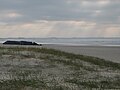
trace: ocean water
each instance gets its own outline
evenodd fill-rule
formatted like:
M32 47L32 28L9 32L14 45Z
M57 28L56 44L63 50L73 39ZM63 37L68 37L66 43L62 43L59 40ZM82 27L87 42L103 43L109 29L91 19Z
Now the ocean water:
M29 41L36 42L40 44L56 44L71 45L88 45L103 46L120 46L120 38L0 38L0 43L2 43L8 40L14 40L25 41Z

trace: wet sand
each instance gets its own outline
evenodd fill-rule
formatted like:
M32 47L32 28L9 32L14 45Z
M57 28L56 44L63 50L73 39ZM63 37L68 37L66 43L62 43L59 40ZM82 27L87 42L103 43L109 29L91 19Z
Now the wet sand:
M70 52L71 53L84 55L97 57L102 58L106 60L109 60L115 62L120 63L120 46L77 46L63 45L59 45L45 44L46 45L42 45L44 46L42 47L49 48L60 50L67 52Z

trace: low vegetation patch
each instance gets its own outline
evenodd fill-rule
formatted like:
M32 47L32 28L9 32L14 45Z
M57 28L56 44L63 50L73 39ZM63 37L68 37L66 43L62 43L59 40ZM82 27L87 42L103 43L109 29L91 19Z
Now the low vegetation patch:
M69 53L52 49L41 48L33 47L19 47L15 46L13 47L9 47L1 46L0 49L0 90L82 90L89 89L87 90L96 89L111 89L115 90L120 89L120 64L109 61L95 57L80 55Z

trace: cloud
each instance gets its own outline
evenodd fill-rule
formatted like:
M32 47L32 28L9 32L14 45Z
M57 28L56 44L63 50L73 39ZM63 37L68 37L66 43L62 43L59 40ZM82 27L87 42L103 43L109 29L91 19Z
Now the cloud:
M0 21L3 22L9 23L10 22L11 24L12 20L14 22L19 22L17 21L23 17L24 16L16 11L10 10L6 10L4 11L0 11Z
M0 21L0 26L8 25L6 24L8 23L1 22Z
M120 34L120 29L119 27L115 27L114 25L112 26L111 24L111 27L102 25L100 26L98 25L94 22L78 21L46 21L38 20L36 23L36 21L29 23L16 24L8 25L9 24L2 26L4 25L0 25L0 32L4 32L2 33L0 33L0 36L3 37L9 37L7 36L12 37L88 37L93 36L91 37L101 36L99 37L106 36L119 36Z
M10 18L14 18L21 17L23 15L16 13L12 12L14 13L9 13L6 15L4 16Z
M50 0L35 0L37 1L29 0L21 0L21 2L18 2L18 0L14 0L10 1L6 0L2 0L0 4L0 9L2 8L3 12L5 10L13 10L18 12L25 17L21 18L21 20L18 20L18 22L22 22L38 20L59 20L57 21L62 20L60 21L67 20L83 20L101 22L106 22L110 20L107 20L112 18L110 17L117 17L118 17L120 13L119 10L120 6L120 2L118 0L112 1L114 0ZM113 14L115 15L111 15L111 11ZM117 20L114 18L114 22ZM110 15L108 18L108 13ZM101 18L103 19L105 20L101 20ZM118 11L115 10L117 9ZM15 21L17 22L17 20Z
M67 37L82 36L120 36L119 30L120 20L120 1L118 0L69 0L21 0L0 0L0 33L1 37L6 37L9 35L14 37L15 36L19 36L30 37L30 36L34 37L57 36ZM110 33L110 31L113 32L114 30L114 34ZM10 32L15 32L13 33Z
M120 36L120 27L109 27L105 29L103 35L105 36L109 36L107 37L112 36Z

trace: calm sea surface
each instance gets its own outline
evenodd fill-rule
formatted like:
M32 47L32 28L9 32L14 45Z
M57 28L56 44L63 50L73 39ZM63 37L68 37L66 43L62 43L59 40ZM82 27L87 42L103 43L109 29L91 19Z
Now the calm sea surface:
M0 38L0 43L2 43L8 40L18 40L22 41L20 40L25 41L30 41L39 43L44 44L56 44L71 45L91 45L106 46L120 46L120 38Z

